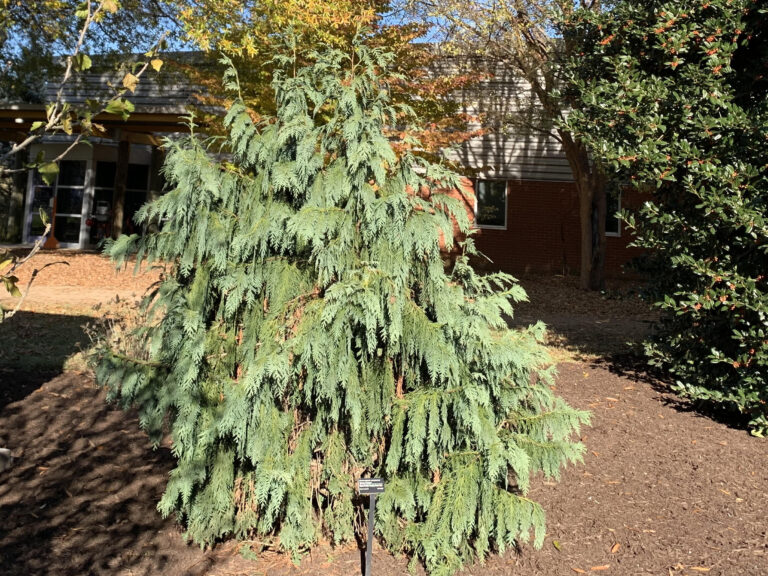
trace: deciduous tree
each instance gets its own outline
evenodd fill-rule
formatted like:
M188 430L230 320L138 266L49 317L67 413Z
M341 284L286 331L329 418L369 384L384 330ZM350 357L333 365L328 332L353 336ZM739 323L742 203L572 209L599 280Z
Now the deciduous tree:
M165 33L168 40L178 39L181 29L175 22L172 8L163 0L45 0L0 0L0 100L46 104L45 83L59 84L67 56L74 54L79 43L78 52L91 58L96 54L101 63L118 64L125 61L127 55L147 52ZM87 14L92 14L85 36L80 37Z
M391 4L384 0L319 0L301 1L249 0L245 2L232 0L166 0L172 5L190 40L207 54L208 66L184 66L193 82L205 87L208 96L203 103L228 106L232 96L221 90L219 79L223 68L214 65L222 52L232 59L239 70L247 105L254 115L272 114L274 101L271 96L272 58L276 50L282 49L285 35L289 33L297 38L295 58L299 67L307 55L323 46L347 46L361 27L369 29L372 43L396 54L394 66L403 78L393 84L393 100L415 108L424 120L417 135L425 153L436 154L445 146L468 139L479 131L467 131L468 117L460 112L460 104L450 96L453 91L477 80L479 74L444 75L436 77L428 72L438 54L426 44L413 42L426 31L426 25L417 22L399 23L385 17ZM210 123L218 123L213 114L204 119Z
M42 178L49 182L55 179L58 172L58 164L71 150L90 136L103 130L96 120L100 114L117 114L127 118L133 110L133 105L125 96L133 92L143 74L151 67L158 71L163 61L156 57L160 41L155 41L144 55L144 61L132 61L124 73L122 84L112 88L110 96L102 100L95 98L75 107L64 99L64 91L80 74L88 72L92 65L89 49L107 34L117 48L129 34L123 23L118 25L120 5L116 0L88 0L76 4L60 0L36 0L26 3L3 0L0 16L0 55L3 59L0 77L0 99L9 100L14 104L43 101L43 94L37 89L47 82L55 82L57 89L52 99L45 102L46 118L32 123L26 133L17 134L17 139L0 149L0 181L11 175L34 168L39 171ZM21 259L10 253L0 256L0 278L9 293L20 298L15 310L7 314L0 308L0 321L19 309L30 287L22 294L18 287L15 271L39 250L51 227L46 225L45 232L25 258ZM55 158L43 158L24 163L14 162L44 135L63 133L71 137L68 147ZM115 36L108 35L114 26L123 32ZM136 38L134 27L132 41L135 47ZM54 55L61 63L54 63Z
M521 113L494 119L508 130L531 130L544 133L561 143L572 172L579 197L580 234L580 286L584 289L599 289L604 287L606 196L606 180L600 165L594 162L583 142L570 131L564 123L568 110L574 103L563 99L560 93L560 63L565 56L573 54L574 44L569 38L564 41L556 34L562 24L577 7L596 13L600 11L601 2L594 0L468 0L404 0L398 4L417 18L431 22L437 37L451 43L463 54L480 56L491 62L499 62L513 70L530 85L541 113L533 115L537 123L525 122Z

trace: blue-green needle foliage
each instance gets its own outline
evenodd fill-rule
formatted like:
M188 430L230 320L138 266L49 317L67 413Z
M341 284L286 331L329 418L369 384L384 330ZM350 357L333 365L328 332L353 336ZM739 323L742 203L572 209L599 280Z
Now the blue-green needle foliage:
M143 426L156 437L169 425L177 463L158 508L165 515L176 512L194 540L204 545L225 537L269 539L295 555L325 536L337 542L353 539L364 508L354 489L357 477L383 476L387 487L377 506L376 531L391 549L408 553L436 574L452 573L461 564L535 535L537 546L545 536L544 511L526 496L533 473L556 477L562 465L579 459L583 448L569 438L588 417L554 396L549 387L541 325L524 330L508 330L504 317L525 294L506 274L478 276L462 254L447 271L441 254L441 239L452 246L455 226L466 233L470 227L463 204L440 191L457 187L457 176L406 151L396 155L386 131L405 117L390 102L386 77L391 55L358 44L347 54L336 51L319 54L311 65L295 70L287 57L274 80L277 115L254 123L237 97L227 115L226 160L214 156L209 143L193 137L167 144L167 195L141 209L140 220L165 222L160 232L137 238L120 238L109 250L118 261L137 250L140 260L170 262L173 269L146 303L150 318L133 337L146 347L140 362L113 351L103 354L97 376L123 404L137 406ZM238 90L234 70L224 79Z

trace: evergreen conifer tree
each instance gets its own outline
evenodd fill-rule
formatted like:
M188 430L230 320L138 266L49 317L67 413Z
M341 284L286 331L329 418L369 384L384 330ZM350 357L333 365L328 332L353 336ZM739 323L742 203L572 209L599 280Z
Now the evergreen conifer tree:
M156 439L168 425L177 462L158 508L165 515L176 512L193 539L203 545L228 536L270 538L294 555L315 543L321 535L338 542L352 539L365 511L355 492L356 478L374 476L386 478L386 489L377 506L376 531L391 550L404 551L423 561L430 573L450 573L466 561L506 547L534 532L537 545L544 540L544 514L539 504L525 497L533 473L556 478L562 465L579 459L583 448L569 437L588 417L552 395L541 325L512 331L503 317L526 295L508 274L478 275L466 263L472 242L447 271L441 257L440 243L453 245L454 226L466 233L470 227L463 205L444 191L457 186L456 175L415 155L410 145L395 153L389 131L408 116L390 104L387 78L391 55L359 43L347 54L334 49L315 56L314 64L295 70L291 58L282 58L273 84L277 116L255 124L238 96L225 118L230 133L224 142L191 137L167 144L167 194L141 209L140 221L164 220L163 230L143 237L120 238L108 251L119 263L136 250L140 261L163 261L171 270L145 304L149 319L133 336L134 358L114 349L104 351L96 373L115 399L138 408L142 424ZM224 80L237 92L237 74L231 69ZM223 144L226 155L214 155L211 147Z

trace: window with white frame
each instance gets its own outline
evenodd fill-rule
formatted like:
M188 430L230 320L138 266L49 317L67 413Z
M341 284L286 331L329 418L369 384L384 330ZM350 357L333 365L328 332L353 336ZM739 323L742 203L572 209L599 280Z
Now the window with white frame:
M43 235L45 226L40 215L40 210L46 211L49 221L52 217L52 234L62 244L74 246L79 244L80 240L82 213L86 186L87 160L61 160L58 173L51 185L44 182L36 169L32 174L32 180L28 216L28 234L31 239Z
M620 237L621 231L621 222L618 213L621 209L621 192L619 188L614 190L610 190L606 193L607 197L607 203L605 229L606 236Z
M489 228L506 229L507 203L507 182L503 180L477 180L475 188L476 203L475 204L475 225L481 228Z

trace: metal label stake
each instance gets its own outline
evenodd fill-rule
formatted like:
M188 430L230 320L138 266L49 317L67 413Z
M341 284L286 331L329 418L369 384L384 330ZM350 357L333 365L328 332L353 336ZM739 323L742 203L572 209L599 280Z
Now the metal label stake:
M375 511L376 495L384 492L384 483L383 479L373 478L367 479L358 479L358 493L361 495L369 495L370 501L368 512L368 530L366 550L366 563L364 576L371 576L372 554Z

